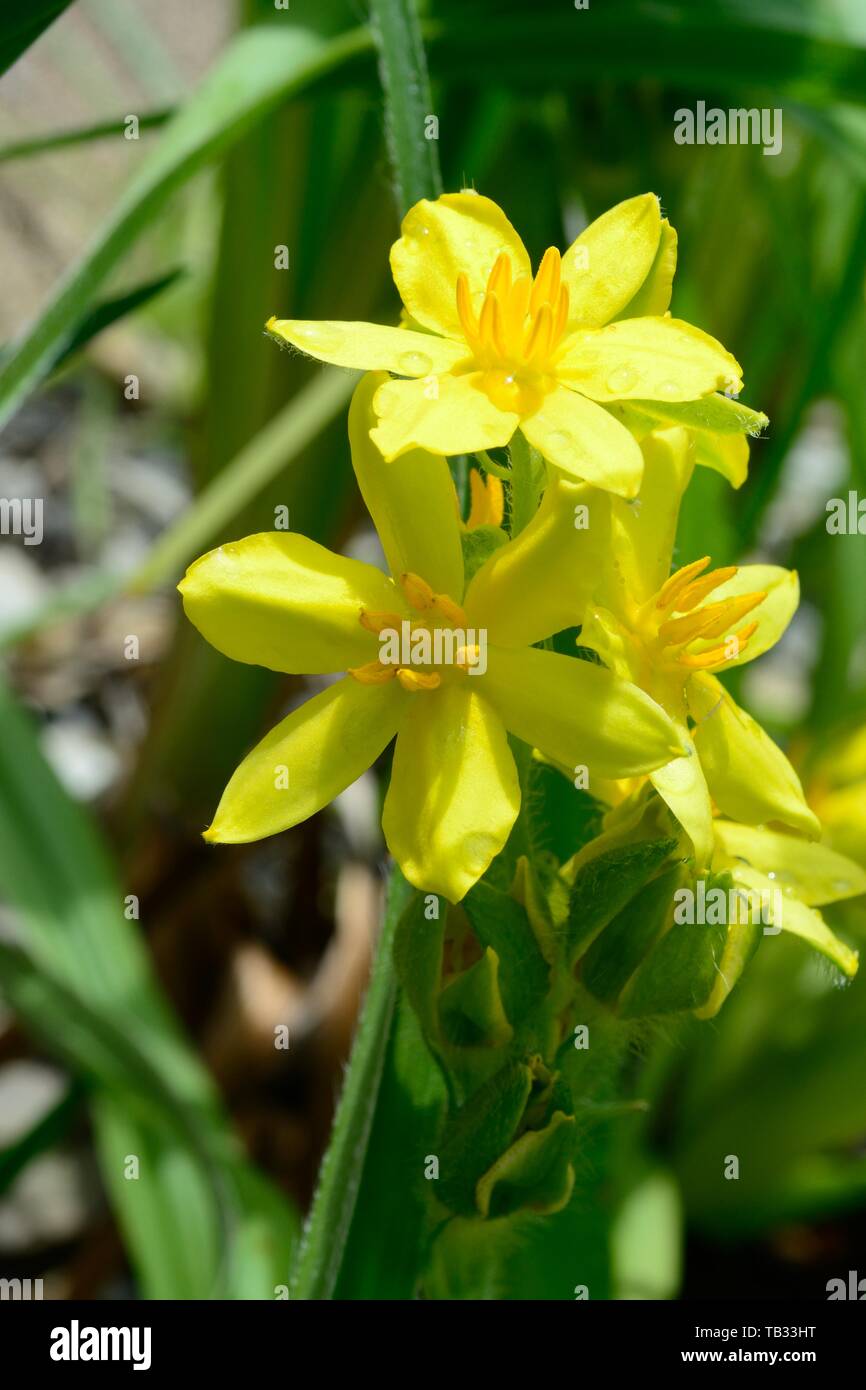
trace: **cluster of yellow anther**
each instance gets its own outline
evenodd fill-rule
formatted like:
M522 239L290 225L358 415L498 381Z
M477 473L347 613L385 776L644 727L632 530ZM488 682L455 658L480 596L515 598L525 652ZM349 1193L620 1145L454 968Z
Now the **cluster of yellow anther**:
M476 314L467 275L459 274L456 285L457 311L464 334L476 364L488 377L487 386L498 390L506 408L517 407L522 394L537 388L553 369L556 351L562 339L568 319L569 300L567 287L561 283L561 257L557 248L548 248L533 281L524 274L514 279L511 260L507 252L500 253L489 276L482 304Z
M655 633L655 643L673 663L688 670L710 670L741 654L757 627L757 622L748 623L735 632L734 627L767 596L761 591L732 597L700 606L711 593L737 573L737 566L728 566L704 574L711 559L707 556L684 567L672 574L651 602L645 615ZM690 650L691 643L723 639L711 647Z
M428 583L416 574L408 572L400 576L400 584L408 605L416 612L424 615L421 620L411 620L412 633L424 628L432 634L438 629L466 628L466 616L462 607L448 595L436 593ZM415 665L390 663L374 660L360 667L350 668L349 674L363 684L382 684L394 678L410 693L434 690L440 686L442 679L440 671L419 669ZM378 634L386 632L401 633L405 618L398 613L362 610L359 621L366 630ZM465 671L477 657L477 650L468 646L461 646L456 649L456 669Z

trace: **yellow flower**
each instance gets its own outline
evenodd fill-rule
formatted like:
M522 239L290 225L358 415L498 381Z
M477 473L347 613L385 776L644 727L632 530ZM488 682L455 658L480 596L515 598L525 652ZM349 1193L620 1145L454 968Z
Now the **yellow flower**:
M805 842L800 838L764 827L745 826L719 818L714 825L715 848L714 870L729 872L736 886L749 900L763 904L764 920L771 929L782 929L800 937L832 961L850 978L857 972L859 954L845 945L827 926L817 907L866 893L866 872L851 860L821 844ZM707 1016L714 1011L712 998L706 1007Z
M379 534L392 577L367 564L339 556L299 534L268 533L223 546L195 562L180 585L186 613L206 639L229 657L289 673L346 673L279 723L243 761L226 788L206 839L240 843L282 831L316 812L359 776L398 735L382 823L389 848L412 883L457 902L478 879L504 844L519 809L520 790L506 730L567 766L589 765L603 778L640 774L664 763L681 748L666 714L643 692L590 663L531 646L566 625L569 612L586 597L577 563L573 513L590 489L563 479L549 488L541 508L517 540L498 548L464 589L461 526L446 460L418 451L410 469L389 466L371 439L372 399L382 378L362 378L350 409L349 432L357 481Z
M866 865L866 726L861 725L837 736L808 759L805 773L808 799L820 818L825 831L825 838L832 847Z
M484 525L502 526L504 512L504 490L501 480L491 474L484 479L478 469L472 468L469 473L470 497L470 510L466 525L467 529L472 530Z
M716 399L712 392L741 389L739 364L713 337L667 314L676 259L676 233L661 216L658 199L650 193L622 202L591 224L565 254L549 247L534 277L523 242L500 208L488 198L467 191L414 205L391 252L391 270L410 326L398 328L360 323L269 320L266 331L317 359L345 367L386 370L398 378L385 381L376 393L374 439L388 461L419 447L448 456L505 446L517 429L558 470L631 498L640 486L642 459L636 439L607 405L635 401L640 408ZM756 429L764 418L744 412Z
M592 604L587 609L580 642L595 649L614 672L642 687L670 713L687 754L651 773L651 781L692 840L698 868L710 864L714 848L713 805L726 817L752 825L777 821L807 836L818 836L821 826L807 805L797 775L780 748L728 694L715 673L753 659L775 644L786 628L799 602L798 575L773 565L730 566L712 571L709 556L670 573L680 503L695 463L688 432L677 427L647 435L642 445L646 465L641 492L635 505L609 497L610 545L604 553Z

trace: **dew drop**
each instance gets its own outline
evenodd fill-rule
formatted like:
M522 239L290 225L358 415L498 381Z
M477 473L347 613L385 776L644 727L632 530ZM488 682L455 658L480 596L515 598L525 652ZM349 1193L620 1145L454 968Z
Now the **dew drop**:
M637 380L637 373L632 367L625 365L615 369L608 378L606 384L608 390L615 394L621 393L630 390L635 384Z
M410 351L400 355L397 360L397 365L400 372L410 377L419 377L429 374L433 365L431 358L425 354L417 351Z
M664 399L674 399L679 393L676 383L670 381L666 381L657 386L657 398Z
M561 430L556 430L551 433L549 437L549 443L553 450L569 450L573 444L573 440L572 436L569 432Z

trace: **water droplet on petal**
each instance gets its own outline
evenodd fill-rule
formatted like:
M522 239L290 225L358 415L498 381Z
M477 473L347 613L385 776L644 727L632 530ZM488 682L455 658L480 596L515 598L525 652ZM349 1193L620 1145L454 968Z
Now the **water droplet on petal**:
M608 390L615 394L629 391L637 382L637 372L626 364L615 369L608 378L606 384Z
M549 437L549 443L554 451L559 450L567 451L571 448L573 441L571 434L566 431L556 430L551 433Z
M431 358L422 352L416 351L410 351L400 355L397 360L397 366L400 372L409 377L419 377L429 374L433 365Z
M675 383L670 381L665 381L656 388L657 398L662 399L675 399L679 394L679 389Z

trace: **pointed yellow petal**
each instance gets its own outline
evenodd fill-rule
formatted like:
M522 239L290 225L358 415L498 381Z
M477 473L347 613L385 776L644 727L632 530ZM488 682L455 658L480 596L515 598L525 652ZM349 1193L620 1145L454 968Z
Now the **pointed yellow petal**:
M392 583L375 567L339 556L300 534L271 531L220 546L193 563L179 586L186 614L210 644L232 659L298 675L339 671L372 660L377 654L377 638L360 625L363 610L384 611L402 606Z
M240 843L262 838L294 826L318 811L367 770L394 736L408 696L394 680L385 685L362 684L349 675L294 710L259 743L237 768L224 792L206 839L211 842Z
M651 774L651 781L690 838L694 849L697 869L704 869L711 861L714 843L712 808L710 796L698 754L686 730L680 727L679 735L683 744L688 750L687 756L677 758Z
M371 371L384 369L409 378L423 377L448 370L467 355L466 346L445 339L400 328L357 322L272 320L266 326L267 332L277 340L291 345L317 360L343 367Z
M587 767L591 792L594 779L626 777L649 771L666 763L681 751L679 740L670 718L647 694L593 663L532 647L518 650L489 646L487 673L475 678L511 732L565 768Z
M813 838L820 833L820 824L806 803L799 779L783 752L753 718L738 706L714 677L702 673L690 680L687 692L691 714L697 721L693 735L712 797L723 815L754 825L769 821L779 821Z
M556 368L558 378L596 401L635 400L685 402L729 386L738 389L742 386L740 365L714 338L687 323L674 319L647 317L621 320L595 331L579 332L566 342Z
M621 202L593 222L575 241L562 259L562 281L568 287L570 306L569 322L574 326L597 327L607 323L623 310L641 289L654 264L659 245L661 222L658 198L653 194L645 194Z
M660 316L666 313L671 301L673 281L676 272L678 239L676 231L664 217L660 225L660 236L654 259L646 278L637 293L616 317Z
M786 893L791 893L810 906L831 903L866 893L866 871L851 859L819 843L806 841L790 834L761 827L740 825L732 821L720 819L714 824L717 847L717 864L745 863L770 877Z
M374 408L379 420L378 426L372 432L372 439L390 462L417 447L448 456L485 450L507 444L519 422L518 414L500 411L481 388L482 375L478 372L460 376L446 375L427 381L388 381L379 387L374 399Z
M762 591L767 595L749 614L749 625L756 624L754 631L745 645L741 646L738 654L722 662L717 669L726 669L753 660L775 645L786 629L797 608L799 601L799 580L796 572L772 565L746 565L738 568L737 573L718 588L713 595L714 603ZM716 645L715 639L697 639L691 650L698 654Z
M559 386L545 397L539 409L522 421L521 428L527 439L553 465L569 475L588 481L599 487L626 497L634 497L640 485L643 464L640 448L627 430L607 411L574 391Z
M632 604L647 602L668 581L681 501L693 473L693 454L686 430L668 429L649 434L642 440L643 474L637 501L631 505L615 498L611 499L611 544L605 559L597 592L599 600L620 615Z
M413 885L456 902L477 882L504 844L520 808L519 780L503 726L474 687L474 677L444 685L434 693L410 696L395 749L391 779L383 814L383 829L390 850Z
M559 477L547 486L539 510L515 540L495 551L470 582L464 605L469 625L486 629L489 641L506 646L528 646L580 622L608 545L608 497L594 488Z
M474 192L443 195L435 201L422 200L411 209L403 220L400 238L391 249L392 276L406 308L416 321L432 331L461 341L465 335L457 312L456 289L458 275L466 275L470 299L478 307L495 264L503 251L509 256L513 278L531 274L530 260L518 234L495 202Z
M767 927L777 927L801 938L835 964L849 978L856 974L858 967L858 953L845 945L829 928L819 913L796 898L779 894L779 886L777 882L754 870L737 864L729 870L735 883L760 895L759 904L766 905Z
M420 449L402 458L398 463L387 463L370 434L376 420L372 400L386 378L372 374L363 377L354 394L349 413L349 434L354 471L363 497L378 532L392 575L398 580L406 571L422 576L435 592L444 592L459 600L463 591L463 563L460 527L452 479L445 458Z

